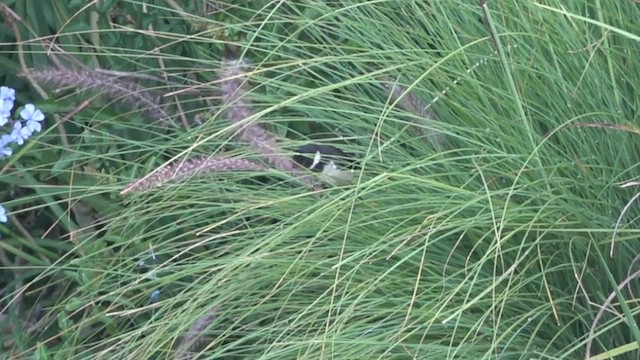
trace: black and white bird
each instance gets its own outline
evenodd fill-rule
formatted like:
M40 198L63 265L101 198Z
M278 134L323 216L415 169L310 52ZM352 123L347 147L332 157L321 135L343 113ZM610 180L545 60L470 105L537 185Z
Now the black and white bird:
M327 184L337 186L350 184L353 180L353 166L355 162L354 158L336 147L330 145L312 144L307 144L296 149L296 155L294 155L294 161L303 167L315 172L320 173L321 180Z

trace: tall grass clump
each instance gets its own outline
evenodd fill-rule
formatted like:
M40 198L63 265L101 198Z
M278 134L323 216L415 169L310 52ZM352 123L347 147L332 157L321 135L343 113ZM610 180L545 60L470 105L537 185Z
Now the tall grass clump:
M638 357L639 275L638 208L634 201L638 191L640 48L640 6L632 1L480 1L302 1L292 2L134 1L45 3L35 7L18 1L0 5L6 27L0 35L3 83L17 89L17 105L33 101L47 115L44 130L0 164L0 200L9 216L0 226L2 352L11 358L120 359L634 359ZM336 186L320 185L322 175L304 170L291 160L297 147L310 143L333 145L354 157L353 182Z

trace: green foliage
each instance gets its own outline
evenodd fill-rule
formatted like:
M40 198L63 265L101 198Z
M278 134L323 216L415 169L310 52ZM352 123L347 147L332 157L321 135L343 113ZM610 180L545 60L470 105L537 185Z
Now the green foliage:
M204 1L132 0L47 2L27 0L4 2L20 19L3 10L5 26L0 31L0 84L17 88L17 103L35 102L47 116L45 131L0 164L0 201L11 213L10 224L0 224L1 345L8 356L71 359L96 358L262 358L575 359L590 356L635 358L640 334L634 320L640 313L637 303L637 207L622 211L638 190L626 184L638 176L639 41L640 7L632 2L549 1L545 6L522 1L487 2L490 18L476 2L362 1ZM260 159L232 137L239 130L226 121L218 83L223 55L231 53L244 57L251 65L248 88L257 118L288 151L311 140L329 143L356 155L361 162L353 184L314 193L284 174L223 173L177 182L141 194L119 195L125 185L170 161L211 154ZM157 95L171 117L167 123L148 115L153 106L130 106L134 93L112 97L103 88L53 86L17 74L29 70L55 67L74 70L100 68L116 81L129 80ZM438 114L438 122L427 121L407 110L380 84L383 77L394 79ZM414 131L445 134L447 149L438 151Z

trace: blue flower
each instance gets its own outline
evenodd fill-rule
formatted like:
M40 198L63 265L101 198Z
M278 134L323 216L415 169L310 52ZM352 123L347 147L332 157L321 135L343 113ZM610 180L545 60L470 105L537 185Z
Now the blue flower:
M5 223L8 221L7 214L6 216L6 211L2 205L0 205L0 222Z
M24 143L24 141L28 139L31 135L32 133L31 129L27 127L23 127L21 122L18 121L14 123L13 130L9 135L12 139L15 142L19 145L25 144Z
M41 121L44 120L44 114L32 104L27 104L20 112L20 117L26 121L26 128L30 129L31 133L41 131Z
M13 127L10 133L0 135L0 160L8 157L12 155L13 151L11 144L16 143L21 146L34 132L39 132L42 128L41 121L44 120L44 114L32 104L27 104L20 112L20 116L22 120L12 120L12 111L14 107L16 98L14 89L6 86L0 86L0 127L12 122ZM0 222L5 224L8 220L5 208L0 204Z

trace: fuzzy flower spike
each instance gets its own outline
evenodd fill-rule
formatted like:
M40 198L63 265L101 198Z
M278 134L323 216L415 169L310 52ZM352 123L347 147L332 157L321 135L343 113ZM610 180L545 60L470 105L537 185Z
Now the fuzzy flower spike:
M284 151L277 144L276 136L270 133L257 123L252 121L248 124L244 124L238 135L238 139L248 144L254 151L262 156L272 166L278 170L291 174L310 187L316 189L317 185L313 178L304 173L303 169L298 166L290 156L284 155ZM247 96L246 86L247 80L246 74L248 69L247 64L241 59L227 60L223 62L224 69L221 82L222 98L227 107L226 112L228 120L236 125L241 123L255 114L251 103Z

